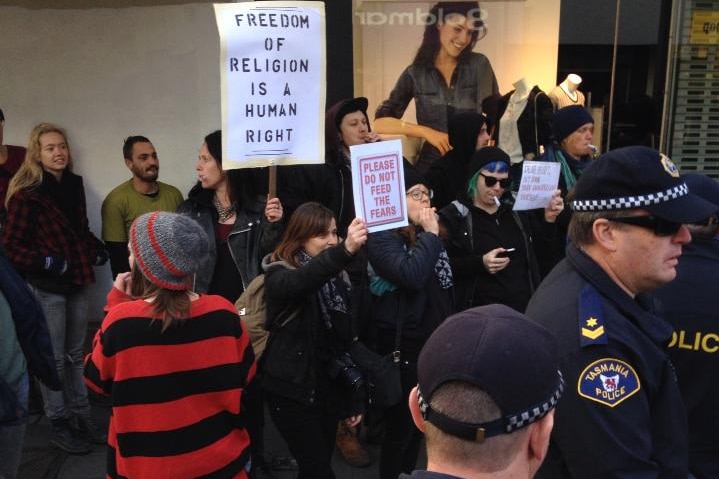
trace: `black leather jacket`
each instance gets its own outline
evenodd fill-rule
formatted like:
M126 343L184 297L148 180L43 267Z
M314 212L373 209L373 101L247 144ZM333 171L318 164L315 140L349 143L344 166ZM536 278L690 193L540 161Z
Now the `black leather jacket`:
M251 280L261 273L260 268L263 255L271 249L282 228L281 223L269 223L264 218L265 199L258 196L254 201L242 205L237 211L235 223L228 237L229 248L245 289ZM208 259L200 268L195 276L195 292L206 292L210 286L215 269L217 254L215 238L215 228L218 218L217 212L212 203L213 192L209 190L202 190L183 202L178 209L178 213L190 216L200 224L210 239L210 248Z

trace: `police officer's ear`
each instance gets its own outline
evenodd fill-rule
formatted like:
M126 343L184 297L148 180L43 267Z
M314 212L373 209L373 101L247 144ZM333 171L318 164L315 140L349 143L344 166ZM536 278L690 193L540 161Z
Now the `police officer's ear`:
M425 421L420 410L419 403L418 392L418 388L416 385L411 391L409 395L408 402L413 421L417 428L423 433L425 433Z
M530 467L536 472L546 456L549 445L551 433L554 423L554 416L555 410L553 409L544 417L532 424L528 425L529 431L528 451ZM534 477L533 473L530 477Z
M612 252L617 250L617 238L618 228L621 225L618 225L605 218L601 218L594 221L592 228L594 243L601 247L603 249Z

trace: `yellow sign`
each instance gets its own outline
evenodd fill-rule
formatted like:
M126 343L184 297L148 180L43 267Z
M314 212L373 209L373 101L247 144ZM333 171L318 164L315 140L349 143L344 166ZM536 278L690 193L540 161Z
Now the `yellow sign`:
M690 44L719 44L719 11L693 11Z

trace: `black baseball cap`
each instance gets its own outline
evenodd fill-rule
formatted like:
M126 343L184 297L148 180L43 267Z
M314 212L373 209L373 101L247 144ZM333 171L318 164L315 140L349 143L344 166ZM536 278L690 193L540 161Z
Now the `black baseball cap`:
M367 118L368 99L364 97L358 97L346 100L345 100L338 110L335 116L335 123L338 130L342 120L344 116L352 112L361 111ZM369 127L369 120L368 125Z
M513 432L541 418L556 406L564 389L564 383L559 367L558 347L554 336L547 330L524 315L506 306L495 304L469 309L449 317L435 330L422 349L418 362L418 385L421 409L425 420L448 434L471 441L482 442L484 438ZM438 388L449 381L459 381L471 384L486 392L498 406L502 415L499 419L483 423L469 423L448 416L430 407L432 396Z
M665 155L653 149L642 146L631 146L610 151L592 162L583 172L575 187L575 195L570 207L576 211L609 211L633 209L644 209L654 216L669 221L680 223L690 223L707 218L717 210L717 206L692 193L673 162Z

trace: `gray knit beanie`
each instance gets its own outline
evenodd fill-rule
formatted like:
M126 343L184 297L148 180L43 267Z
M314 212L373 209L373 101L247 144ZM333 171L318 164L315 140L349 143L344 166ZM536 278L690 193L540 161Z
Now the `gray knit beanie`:
M208 255L209 241L205 232L195 220L183 215L167 212L151 212L138 217L133 223L130 230L130 245L137 266L150 282L165 289L178 290L191 289L193 285L193 275Z

